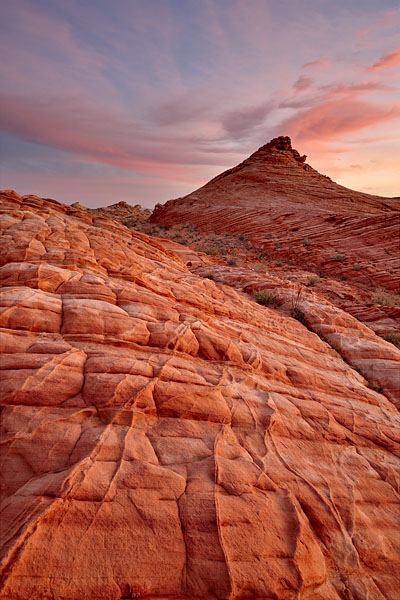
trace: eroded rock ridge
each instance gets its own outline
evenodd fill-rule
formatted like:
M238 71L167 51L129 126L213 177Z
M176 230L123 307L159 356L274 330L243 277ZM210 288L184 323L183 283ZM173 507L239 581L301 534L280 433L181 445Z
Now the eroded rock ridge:
M361 323L310 293L301 305L316 330L321 325L325 340L286 314L258 305L246 294L190 272L168 243L135 233L115 221L49 200L9 192L2 195L1 313L2 495L1 499L2 575L1 599L116 600L121 598L327 600L394 600L398 597L399 547L399 429L395 379L400 353ZM380 379L379 389L372 389L361 370ZM291 304L291 289L281 289L280 302ZM330 345L335 337L343 343L344 358Z

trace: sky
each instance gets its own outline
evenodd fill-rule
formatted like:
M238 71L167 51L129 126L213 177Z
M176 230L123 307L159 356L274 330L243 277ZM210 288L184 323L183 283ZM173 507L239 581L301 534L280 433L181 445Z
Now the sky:
M0 70L0 188L95 207L123 201L148 207L189 193L219 173L235 165L275 136L290 135L294 149L307 156L307 163L339 183L353 189L386 196L400 196L400 6L397 0L98 0L15 0L1 3Z

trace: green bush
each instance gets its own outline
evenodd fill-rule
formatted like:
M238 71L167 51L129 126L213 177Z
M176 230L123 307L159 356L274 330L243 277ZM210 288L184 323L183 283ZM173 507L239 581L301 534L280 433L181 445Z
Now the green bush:
M400 333L391 333L384 335L382 338L389 342L396 346L396 347L400 349Z
M276 296L274 292L269 290L259 290L254 292L254 297L256 302L261 305L268 306L275 303L276 301Z
M385 290L378 290L376 294L373 297L373 301L381 305L391 307L400 304L400 299L397 295L387 293Z
M304 312L297 306L291 310L291 317L297 320L301 323L306 327L309 327L309 325L306 317Z
M210 246L204 247L200 250L203 252L208 255L215 256L219 254L219 250L217 246L215 245Z
M307 287L311 287L313 286L320 281L320 279L319 277L315 275L310 275L306 284Z

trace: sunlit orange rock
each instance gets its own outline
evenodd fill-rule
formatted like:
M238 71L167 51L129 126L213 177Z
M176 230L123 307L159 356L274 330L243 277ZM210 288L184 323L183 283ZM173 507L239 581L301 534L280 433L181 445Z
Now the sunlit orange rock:
M231 286L191 273L169 244L134 233L114 221L48 200L8 193L2 195L2 255L0 269L3 285L0 313L2 361L1 517L2 561L1 599L114 600L122 598L332 600L397 600L400 562L399 439L398 391L390 371L399 365L400 352L355 319L310 291L300 297L300 305L313 331L289 315L297 287L274 279L279 311L258 305L246 292L261 288L257 273L220 271ZM371 387L371 371L380 386Z

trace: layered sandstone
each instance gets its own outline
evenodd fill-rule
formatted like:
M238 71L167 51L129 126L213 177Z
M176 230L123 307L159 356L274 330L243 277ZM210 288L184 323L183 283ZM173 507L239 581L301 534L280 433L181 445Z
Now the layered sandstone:
M187 222L206 232L212 231L247 234L254 245L271 259L285 260L302 268L316 269L339 278L346 278L365 286L396 291L400 289L400 198L383 198L351 190L337 184L305 163L305 158L292 148L289 137L280 137L263 146L238 166L223 173L186 197L170 201L156 208L151 217L152 222L169 226Z
M115 600L122 598L164 598L319 600L395 600L398 596L400 501L398 392L395 375L400 353L357 320L311 291L299 299L309 327L289 316L298 288L279 279L262 282L276 291L279 311L258 305L247 292L262 287L258 276L211 265L230 286L218 282L189 271L172 244L135 233L115 221L49 200L10 193L2 194L2 295L0 316L2 359L2 516L2 599Z

